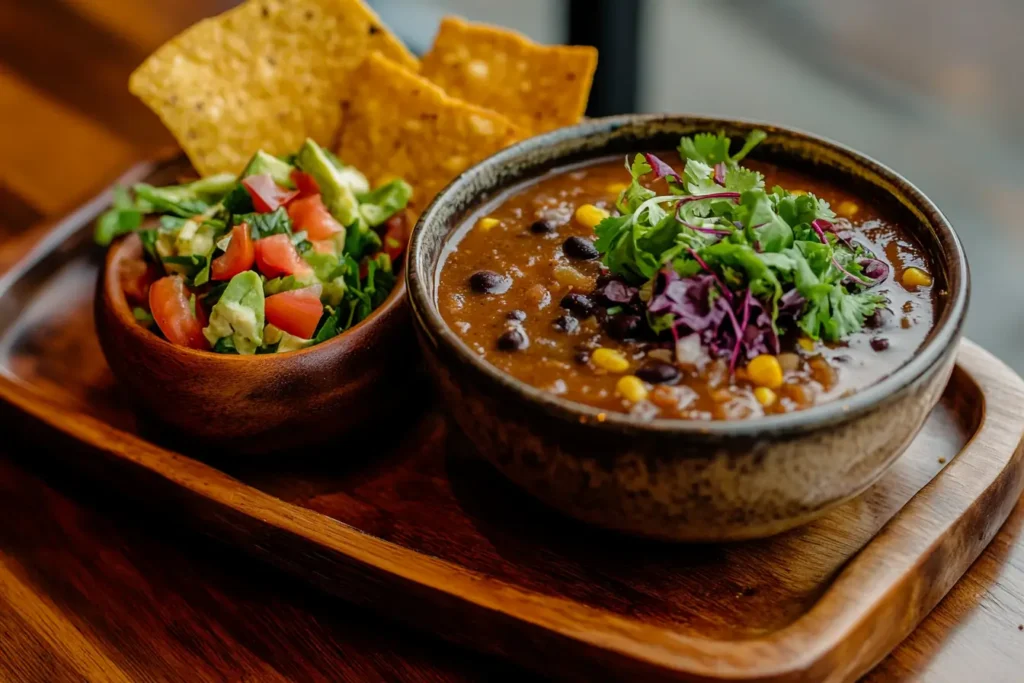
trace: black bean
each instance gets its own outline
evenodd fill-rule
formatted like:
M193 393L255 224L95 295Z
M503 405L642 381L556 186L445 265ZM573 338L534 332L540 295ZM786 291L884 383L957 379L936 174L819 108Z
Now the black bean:
M561 307L584 317L591 315L595 306L594 302L589 296L578 293L570 293L563 297L560 303Z
M864 321L867 328L874 329L879 329L887 326L891 320L892 316L891 312L883 308L878 308Z
M565 240L562 246L563 253L567 256L571 258L583 260L592 260L598 258L600 254L592 241L583 237L577 236L572 236Z
M870 340L870 344L873 350L877 352L882 352L889 348L890 343L888 339L884 337L876 337Z
M529 339L524 331L518 328L514 328L506 331L498 338L497 343L498 349L506 351L513 351L525 349L529 346Z
M511 279L493 271L483 270L475 273L470 277L469 282L472 289L479 293L501 294L506 292L511 287Z
M554 322L555 328L559 330L570 334L574 332L578 329L579 324L577 319L570 315L561 315Z
M681 375L680 370L673 364L661 361L649 360L635 371L636 376L645 381L652 384L658 384L669 383L677 381Z
M591 355L589 351L582 350L575 353L574 358L576 363L584 365L589 363Z
M537 234L545 234L553 232L556 228L552 222L544 219L540 219L531 224L530 229L531 232Z
M638 333L640 326L640 316L622 314L611 317L606 324L606 329L609 335L614 338L621 341L635 339Z
M521 322L527 319L527 315L524 311L517 309L510 311L506 314L506 318L511 321L516 321Z

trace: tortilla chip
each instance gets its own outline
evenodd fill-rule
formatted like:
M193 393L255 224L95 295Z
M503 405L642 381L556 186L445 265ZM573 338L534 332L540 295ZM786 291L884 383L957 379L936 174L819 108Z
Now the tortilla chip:
M432 47L422 61L421 74L443 88L448 94L501 113L523 128L538 133L577 123L585 111L597 62L597 49L586 46L546 46L535 43L518 33L485 25L469 23L455 17L445 17Z
M340 101L352 86L351 75L370 51L377 51L414 69L418 62L361 0L250 0L235 9L196 24L158 49L131 76L128 87L164 121L201 175L241 171L251 155L261 148L273 154L293 153L308 136L328 147L333 146L341 119Z
M448 96L440 87L375 52L365 60L353 79L354 88L343 103L347 110L344 117L338 154L344 163L353 165L363 172L375 186L393 177L402 177L413 186L414 192L410 207L416 215L456 176L470 166L523 137L525 133L502 115Z

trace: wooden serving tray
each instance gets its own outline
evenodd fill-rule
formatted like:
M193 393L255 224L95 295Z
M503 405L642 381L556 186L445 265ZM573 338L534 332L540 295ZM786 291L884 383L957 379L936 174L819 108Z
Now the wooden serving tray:
M0 278L0 412L5 424L29 431L63 467L74 468L349 600L368 605L454 641L509 657L544 674L587 680L626 677L641 679L796 681L853 681L889 653L942 598L997 532L1024 488L1021 442L1024 431L1024 381L981 348L965 340L947 390L916 440L885 476L865 494L812 524L766 541L717 546L670 545L621 537L564 519L518 492L471 452L440 414L429 390L415 377L395 395L415 397L406 407L380 406L384 424L314 451L253 460L197 451L184 436L170 434L132 409L132 398L119 392L101 354L92 323L92 298L102 253L90 244L91 220L107 200L100 197L57 225L22 261ZM153 168L144 165L125 177L129 181L147 176Z

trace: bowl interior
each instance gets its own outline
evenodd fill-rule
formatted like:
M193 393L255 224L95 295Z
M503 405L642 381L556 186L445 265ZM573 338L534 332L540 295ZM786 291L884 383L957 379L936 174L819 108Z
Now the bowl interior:
M876 161L832 141L797 130L756 122L703 117L630 115L595 120L526 140L485 160L456 178L424 212L411 237L408 280L413 310L429 344L449 346L466 364L520 394L570 418L593 419L603 424L647 430L674 430L733 433L798 429L844 419L873 406L913 382L942 357L959 335L967 304L969 279L966 257L952 227L934 204L906 179ZM549 171L602 158L677 148L680 136L719 131L738 139L755 129L765 130L769 136L750 156L841 184L890 213L915 236L933 265L937 296L934 326L915 355L883 380L846 398L817 405L806 410L739 421L707 421L660 419L642 423L624 414L606 414L592 407L560 398L510 377L477 356L443 321L437 307L438 274L454 231L479 207L508 188Z

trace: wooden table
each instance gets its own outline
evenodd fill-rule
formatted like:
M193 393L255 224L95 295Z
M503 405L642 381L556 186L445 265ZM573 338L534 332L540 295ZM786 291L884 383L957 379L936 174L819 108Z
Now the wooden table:
M504 675L527 676L508 663L455 648L430 635L413 632L316 592L183 528L171 512L141 514L89 485L38 464L33 456L44 446L20 440L10 424L0 429L0 681L110 680L482 680ZM172 142L156 120L124 88L129 70L175 30L217 9L218 3L200 0L0 0L0 265L38 235L31 225L62 213L117 176L120 170ZM917 631L867 678L872 681L1018 681L1024 679L1024 503L1020 504L990 548Z

